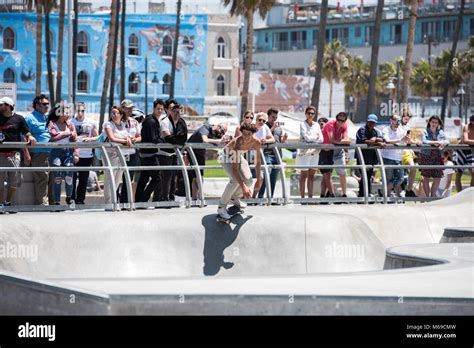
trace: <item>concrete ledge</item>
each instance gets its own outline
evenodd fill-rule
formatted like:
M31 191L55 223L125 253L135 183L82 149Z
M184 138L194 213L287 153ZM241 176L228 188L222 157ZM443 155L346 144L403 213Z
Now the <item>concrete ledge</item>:
M454 315L472 315L474 311L474 299L468 299L403 297L349 296L283 296L233 295L188 295L184 296L170 295L142 296L138 295L118 296L113 295L111 299L111 315L118 315Z
M443 236L440 242L441 243L474 243L474 229L473 227L469 227L463 228L460 227L456 228L445 228Z
M0 273L0 315L105 315L109 313L109 301L108 296L79 291L73 288L60 286L45 282L23 278L15 275Z

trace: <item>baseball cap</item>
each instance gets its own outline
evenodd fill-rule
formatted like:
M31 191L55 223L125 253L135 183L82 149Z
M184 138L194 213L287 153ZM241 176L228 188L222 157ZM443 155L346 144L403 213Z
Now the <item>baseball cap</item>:
M6 104L12 106L10 107L15 107L15 103L14 102L11 98L7 97L3 97L1 98L0 99L0 104Z
M367 122L373 122L377 124L378 122L378 117L374 114L370 114L367 119Z
M121 106L124 107L128 107L126 108L133 107L134 107L134 105L132 101L133 100L128 99L124 99L123 101L122 99Z

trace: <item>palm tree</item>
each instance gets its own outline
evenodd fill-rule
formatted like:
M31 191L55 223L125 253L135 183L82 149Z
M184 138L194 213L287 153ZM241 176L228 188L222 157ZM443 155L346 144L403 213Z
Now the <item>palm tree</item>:
M417 14L418 0L409 0L410 4L410 16L408 36L407 44L406 49L405 62L403 72L403 78L401 82L401 102L406 104L408 100L408 96L409 80L411 75L413 51L415 34L416 20Z
M328 14L328 0L322 0L320 12L320 19L318 36L317 49L316 66L323 66L324 53L325 49L326 30L326 26ZM322 75L322 69L318 69L316 70L314 86L313 87L311 101L312 105L316 107L316 115L318 114L319 104L320 90Z
M36 3L37 18L36 29L36 75L35 94L37 95L41 94L41 87L42 65L42 11L43 7L42 4L42 0L37 0Z
M182 1L178 0L177 3L177 10L176 25L175 38L173 44L172 60L171 69L170 93L170 98L174 98L175 80L176 71L177 53L179 40L180 30L181 5Z
M122 0L122 7L121 20L120 27L121 25L120 36L121 45L120 66L120 100L126 99L125 98L125 43L125 38L126 16L126 0Z
M465 0L461 0L460 9L453 41L452 48L450 54L450 58L448 62L443 85L443 99L441 111L441 118L444 123L446 107L447 101L449 104L451 103L449 95L449 90L451 86L451 79L453 78L452 73L453 68L454 60L456 53L457 45L461 32L465 2Z
M434 73L436 89L441 92L446 100L448 115L450 118L452 114L452 98L453 96L459 88L460 84L464 82L469 75L464 75L459 63L461 59L461 55L458 51L454 57L451 56L451 52L447 50L443 50L434 60ZM448 82L446 79L445 71L451 60L458 62L451 67ZM446 96L443 94L446 93Z
M333 86L334 82L339 83L344 74L349 70L348 58L346 48L342 45L340 41L332 41L326 45L324 50L323 69L323 74L324 78L328 81L330 86L329 97L329 117L333 116L332 115L332 104ZM313 69L317 69L316 62L314 62Z
M74 15L75 14L73 21L73 30L72 55L73 53L72 62L72 71L73 69L72 77L73 81L72 82L72 101L75 106L76 100L77 77L77 45L78 25L79 9L78 0L73 0Z
M366 114L372 114L375 110L376 88L377 75L378 57L380 42L380 33L382 18L384 4L384 0L379 0L377 4L374 29L370 66L370 74L368 92L367 105Z
M111 12L110 19L109 34L107 48L105 70L103 84L101 99L100 109L99 130L100 134L104 120L105 111L107 102L107 94L109 86L111 71L113 55L114 41L116 38L114 34L115 32L116 21L117 1L119 0L111 0Z
M414 94L422 97L422 118L425 114L425 105L426 99L431 97L435 90L435 84L436 82L432 67L427 60L421 59L415 66L412 72L410 79L410 86Z
M116 19L116 23L114 33L115 38L114 42L113 53L111 72L110 92L109 99L109 107L113 106L114 104L115 79L116 75L116 69L118 45L119 24L120 6L120 0L117 1Z
M47 71L48 85L50 100L51 105L55 105L54 79L52 67L51 56L51 38L50 31L51 33L50 26L50 15L52 8L56 5L54 0L44 0L43 4L45 17L45 35L46 53Z
M276 2L276 0L222 0L224 6L232 5L231 6L230 12L232 16L236 15L240 15L244 16L247 22L246 48L245 55L244 77L241 104L241 120L243 115L247 109L250 74L252 64L253 34L253 16L255 12L258 12L261 17L264 18L268 12Z
M343 77L343 80L345 84L345 93L353 96L354 100L354 119L358 121L358 109L360 101L363 96L367 95L368 91L369 71L369 65L365 62L363 60L361 56L348 56L349 64L349 68L347 72Z
M55 99L58 103L62 98L62 66L63 60L64 32L65 10L65 0L60 0L59 17L58 40L58 53L57 64L56 87L56 97Z

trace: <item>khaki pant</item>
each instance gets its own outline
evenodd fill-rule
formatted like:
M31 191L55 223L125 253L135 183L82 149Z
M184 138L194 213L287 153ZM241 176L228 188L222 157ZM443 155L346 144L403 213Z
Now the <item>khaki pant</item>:
M113 191L111 183L111 176L107 170L105 170L104 194L105 203L107 204L113 202L113 195L116 195L116 191ZM110 160L111 166L119 166L120 162L119 157L116 150L108 150L107 153ZM123 170L114 170L113 173L115 181L115 186L116 184L115 190L121 182L122 178Z
M34 193L34 205L48 205L48 189L49 173L42 171L33 171ZM49 153L37 153L31 152L31 167L49 167Z
M237 181L234 176L232 170L232 163L222 163L222 168L226 171L228 175L230 180L225 189L223 193L219 203L219 207L226 207L229 202L233 199L242 198L242 189ZM251 172L247 161L241 156L241 161L239 165L239 173L241 177L245 184L249 187L251 186L253 181Z

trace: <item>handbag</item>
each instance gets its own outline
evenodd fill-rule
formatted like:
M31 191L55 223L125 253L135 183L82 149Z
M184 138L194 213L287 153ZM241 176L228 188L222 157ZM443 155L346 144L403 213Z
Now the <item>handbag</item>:
M94 150L95 156L98 160L103 161L104 156L103 155L101 148L95 148ZM99 143L103 143L108 142L108 139L105 133L104 132L100 134L96 142Z

